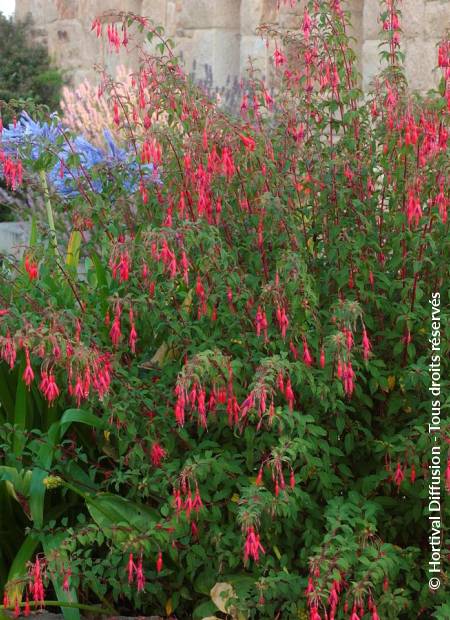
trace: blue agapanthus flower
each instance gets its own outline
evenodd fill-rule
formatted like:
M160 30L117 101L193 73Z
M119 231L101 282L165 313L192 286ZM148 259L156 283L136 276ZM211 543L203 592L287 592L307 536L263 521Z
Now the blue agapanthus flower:
M64 132L63 126L59 123L43 123L35 121L24 111L15 127L11 124L3 130L0 140L0 146L6 154L28 156L36 161L45 151L50 150L57 155L59 161L48 174L49 181L57 192L64 198L71 198L80 194L80 183L88 182L85 188L100 194L103 190L103 183L101 179L92 177L91 172L97 169L101 168L112 173L121 169L127 173L123 185L127 192L134 193L139 187L141 172L145 180L161 185L161 178L152 164L143 165L139 167L134 154L131 150L126 150L117 146L110 132L105 129L104 134L106 149L102 149L93 145L81 135L62 143L57 140ZM78 157L80 165L70 164L70 158L74 155Z
M45 149L55 144L57 139L61 134L61 125L44 122L43 123L34 121L26 112L22 112L21 116L15 125L12 123L4 128L0 136L0 145L3 151L8 155L15 155L26 149L31 150L28 154L32 159L37 160ZM55 118L56 114L50 117Z

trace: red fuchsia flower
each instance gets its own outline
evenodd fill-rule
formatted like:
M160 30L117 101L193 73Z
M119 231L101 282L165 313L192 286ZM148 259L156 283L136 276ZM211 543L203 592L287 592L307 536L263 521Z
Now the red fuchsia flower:
M144 590L145 588L145 577L143 569L143 562L142 553L139 558L138 562L136 566L136 577L137 591L140 592Z
M351 396L354 390L354 382L355 374L353 370L351 362L343 363L342 372L342 379L344 386L344 390L347 395Z
M416 471L414 463L411 468L410 476L410 480L412 484L414 484L416 479Z
M22 165L21 160L15 161L10 157L6 157L0 150L0 163L3 168L3 176L4 176L7 188L8 188L14 191L17 187L21 185L23 181L23 169Z
M99 38L102 34L102 26L101 22L98 17L94 19L91 26L91 31L94 30L95 30L97 38Z
M277 376L277 386L280 392L283 393L284 393L284 383L283 374L281 370L280 370Z
M322 620L320 615L318 612L318 608L314 605L312 606L311 607L309 613L309 620Z
M177 399L175 406L175 418L180 427L184 426L185 418L186 395L184 389L180 386L176 385L175 392Z
M166 456L166 452L164 448L157 442L152 445L150 455L151 461L153 466L157 468L161 466L162 461Z
M360 616L357 613L356 608L356 604L354 604L351 615L350 620L360 620Z
M24 611L24 615L25 617L29 617L30 615L30 603L28 593L26 596Z
M76 399L78 408L80 406L81 402L84 398L84 393L83 382L81 376L82 375L78 375L76 379L76 382L74 390L74 395Z
M118 53L119 53L121 42L117 27L115 24L108 24L107 31L107 35L111 50L114 49Z
M311 576L309 576L308 579L307 586L305 590L305 596L307 596L307 597L315 591L313 580Z
M259 560L260 553L265 554L265 550L261 543L259 534L255 532L254 526L248 526L246 533L246 539L244 547L244 561L247 562L249 558L253 559L257 563Z
M307 342L306 337L303 337L303 361L307 366L311 366L313 361L312 357L309 350Z
M222 151L222 166L223 172L229 182L235 174L235 167L232 154L231 148L225 146Z
M129 313L129 317L131 329L130 328L129 339L129 345L132 353L135 354L136 351L137 333L135 328L133 311L131 307L130 306Z
M25 351L26 363L26 367L24 371L22 376L23 380L27 386L29 388L34 379L34 374L30 361L30 356L28 348L26 348Z
M363 329L362 345L363 347L363 354L364 360L368 360L372 347L368 337L367 334L365 327Z
M46 371L42 371L41 376L41 382L39 387L44 396L50 405L54 402L59 395L59 389L56 383L54 374L52 373L48 374Z
M25 260L24 265L29 277L30 281L32 281L38 278L38 267L36 262L31 260L28 254L25 258Z
M119 108L117 101L114 102L113 111L113 121L116 126L118 126L120 125L120 121Z
M98 357L93 364L94 373L93 371L93 385L101 401L109 390L111 379L111 362L109 354L105 354Z
M199 530L196 522L192 520L191 525L191 534L193 538L198 540L199 536Z
M263 465L261 465L258 471L258 474L256 478L255 483L257 486L261 486L263 482L263 475L264 469Z
M400 461L397 461L397 466L393 479L398 488L399 489L404 479L404 473L402 469Z
M161 549L158 554L157 560L156 563L156 570L158 574L163 570L163 559Z
M293 412L294 400L294 394L292 389L291 382L290 378L288 377L285 388L285 396L288 403L289 410Z
M273 55L274 59L275 66L278 67L287 63L287 58L283 52L282 52L277 48L276 48Z
M422 215L422 210L419 197L418 197L413 188L408 191L407 210L407 214L408 224L418 226Z
M310 37L311 32L313 23L310 15L307 8L305 6L302 25L303 34L306 40L308 41Z
M450 67L450 41L444 41L439 45L438 52L438 66L441 68L446 68Z
M127 565L128 582L129 584L133 583L134 579L134 575L136 568L136 566L134 562L134 558L133 553L130 553Z
M203 504L199 491L198 485L196 483L196 489L192 506L194 510L198 513L203 506Z
M326 362L324 349L322 346L320 356L320 365L322 369L326 366L325 365Z
M116 306L114 320L109 334L113 345L117 347L120 341L122 336L120 323L121 311L120 306L118 303Z
M277 320L282 336L283 340L286 336L287 329L289 325L289 320L284 306L280 307L279 305L277 306L276 315Z
M155 138L150 139L145 141L142 147L141 157L142 163L147 164L151 163L159 167L162 163L162 149L161 145L157 142Z
M69 591L70 587L70 578L72 574L70 567L65 571L64 570L63 584L62 586L64 591L67 592Z
M31 567L30 571L31 585L31 589L33 596L33 600L36 602L43 602L45 597L44 590L43 582L42 565L38 556L35 562Z
M380 616L378 615L376 606L374 606L372 610L372 620L380 620Z
M265 311L261 309L261 306L258 307L255 319L255 323L256 335L259 337L263 331L266 341L267 339L267 334L268 324Z
M292 341L290 341L289 346L291 352L295 360L297 360L299 356L298 350L296 346L294 345Z
M383 583L383 589L385 593L389 588L389 580L387 576L385 576Z
M252 137L244 135L245 134L240 134L239 136L246 150L252 152L255 150L256 143L254 139Z
M183 249L181 255L181 264L183 272L183 278L186 285L190 284L189 283L189 265L186 253Z
M2 350L1 351L2 359L8 364L11 369L13 369L16 362L17 353L16 352L16 347L10 333L7 331L6 337L3 342Z
M289 485L290 483L290 488L293 489L295 488L295 483L296 483L295 479L295 475L293 470L291 467L290 474L290 478Z

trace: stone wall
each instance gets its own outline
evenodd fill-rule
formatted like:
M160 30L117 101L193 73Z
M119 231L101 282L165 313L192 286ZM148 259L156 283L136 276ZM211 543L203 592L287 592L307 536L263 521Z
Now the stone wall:
M34 23L34 37L45 42L56 63L63 68L76 84L86 77L94 77L94 64L104 64L111 70L120 63L134 67L136 63L136 52L122 52L118 55L108 53L103 40L98 41L89 30L93 17L108 9L128 10L150 17L154 22L164 26L168 35L174 39L188 69L193 70L198 78L204 79L206 66L210 68L215 84L220 87L231 83L244 74L249 56L256 58L264 74L269 70L270 52L256 33L256 27L262 22L278 22L281 27L294 27L298 22L304 0L299 0L295 10L284 8L278 13L276 9L276 0L16 0L16 17L22 19L31 12ZM438 75L432 71L436 60L436 44L450 25L450 0L403 0L402 8L403 48L406 53L406 70L412 87L422 91L434 85ZM345 4L352 14L353 34L365 88L378 70L379 0L347 0Z

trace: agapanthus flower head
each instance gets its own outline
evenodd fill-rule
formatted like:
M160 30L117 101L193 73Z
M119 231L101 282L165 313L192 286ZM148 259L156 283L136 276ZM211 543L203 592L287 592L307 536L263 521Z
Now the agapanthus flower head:
M61 127L60 123L52 122L57 119L56 114L51 115L51 122L46 122L34 121L27 112L23 111L16 123L12 123L5 127L0 135L0 147L3 152L7 154L19 155L26 155L30 157L34 160L38 159L46 148L56 143L59 136L61 136Z
M162 183L158 172L152 162L139 167L134 151L119 148L108 130L104 130L104 138L107 146L106 150L96 147L81 135L71 138L57 120L56 114L51 115L49 122L34 121L26 112L22 112L18 122L9 125L0 133L0 149L4 159L1 163L3 175L13 180L9 183L13 189L20 184L21 170L17 171L17 163L12 171L10 162L12 157L20 162L20 158L30 157L36 161L44 152L51 152L58 157L58 161L48 175L48 179L56 191L65 198L71 198L80 194L80 183L88 190L98 193L103 192L103 182L98 178L93 178L91 172L97 168L104 167L110 171L117 170L121 167L127 172L123 185L127 191L132 193L138 190L142 181L158 184ZM79 165L69 163L71 156L78 156Z

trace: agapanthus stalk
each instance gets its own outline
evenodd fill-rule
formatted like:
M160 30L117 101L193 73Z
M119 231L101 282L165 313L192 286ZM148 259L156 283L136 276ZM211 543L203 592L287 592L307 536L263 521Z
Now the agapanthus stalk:
M54 221L53 212L47 180L46 176L45 171L41 170L39 174L44 196L47 218L50 234L50 243L56 256L58 257L58 250L56 230Z

